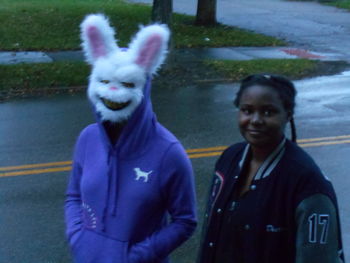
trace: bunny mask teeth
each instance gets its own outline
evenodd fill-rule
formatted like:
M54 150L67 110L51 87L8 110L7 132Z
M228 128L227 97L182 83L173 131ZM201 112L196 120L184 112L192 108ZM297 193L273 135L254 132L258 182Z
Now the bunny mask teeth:
M131 101L124 102L122 103L114 102L110 100L104 99L106 98L101 98L102 101L105 106L109 109L113 111L116 111L121 110L125 108L129 105L130 105Z

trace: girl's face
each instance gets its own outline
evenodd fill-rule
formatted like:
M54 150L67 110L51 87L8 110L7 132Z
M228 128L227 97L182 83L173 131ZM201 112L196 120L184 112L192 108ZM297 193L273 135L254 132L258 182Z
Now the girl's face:
M253 86L246 88L242 94L239 103L239 107L238 122L241 134L246 140L250 144L254 147L273 147L277 145L284 135L285 126L290 119L290 115L284 107L278 93L273 88L259 85L253 85Z

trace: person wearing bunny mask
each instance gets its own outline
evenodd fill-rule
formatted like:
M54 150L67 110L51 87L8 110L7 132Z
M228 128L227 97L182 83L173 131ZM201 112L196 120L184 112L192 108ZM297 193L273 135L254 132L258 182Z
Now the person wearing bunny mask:
M97 122L88 126L81 132L75 147L73 167L67 189L65 209L66 233L75 262L82 263L166 263L171 252L192 235L197 223L193 174L191 164L180 142L156 120L150 99L151 77L163 62L165 58L170 33L166 26L156 24L141 28L127 49L119 48L116 43L113 29L109 26L108 19L100 14L87 16L81 25L83 48L88 63L92 65L92 72L89 80L88 95L95 112ZM167 214L171 219L169 224Z

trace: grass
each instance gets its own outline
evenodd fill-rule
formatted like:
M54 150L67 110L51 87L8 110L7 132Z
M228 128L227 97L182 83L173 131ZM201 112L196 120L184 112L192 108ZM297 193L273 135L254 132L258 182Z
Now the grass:
M317 0L317 2L319 2L323 4L334 6L336 7L350 10L350 0ZM289 0L292 1L311 1L309 0Z
M284 46L286 43L275 38L254 33L240 29L224 25L218 25L213 27L195 26L193 25L194 19L193 17L181 15L174 15L174 39L176 47L213 47L236 46Z
M221 79L231 81L237 81L250 74L264 72L282 74L292 78L298 78L306 75L315 70L318 62L298 59L294 60L265 60L241 61L229 61L207 60L184 68L181 63L169 66L160 71L159 75L155 80L156 85L172 85L175 87L182 86L214 79ZM0 100L9 96L13 96L33 94L45 94L77 90L73 87L86 87L87 81L90 70L89 66L83 62L54 62L52 63L23 64L0 66Z
M225 78L229 79L233 81L239 81L244 77L251 74L258 73L281 74L293 79L301 78L307 76L316 69L318 62L310 60L302 59L265 59L261 60L239 61L217 60L206 60L205 64L218 72L221 72Z
M137 31L139 24L150 24L150 18L151 8L145 5L124 3L123 0L1 0L0 11L0 50L75 50L80 48L79 29L79 25L86 14L93 13L104 13L110 18L111 24L117 28L117 36L120 46L126 46L132 36ZM194 18L190 16L174 14L173 35L175 47L207 47L230 46L266 46L285 45L283 41L270 37L261 35L231 27L220 25L213 27L202 27L193 25Z
M350 10L350 1L348 0L340 0L336 1L326 3L329 5L330 5L340 8L341 8L345 9Z
M86 85L87 83L87 77L90 71L89 66L83 62L56 62L52 63L25 64L9 65L0 65L0 100L10 96L15 96L29 94L35 94L40 93L43 89L45 94L50 92L50 90L57 92L58 91L56 87L66 87Z

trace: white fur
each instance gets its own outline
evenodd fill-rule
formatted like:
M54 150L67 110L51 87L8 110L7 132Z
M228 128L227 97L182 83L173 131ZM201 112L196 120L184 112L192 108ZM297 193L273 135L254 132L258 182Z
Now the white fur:
M113 29L109 25L108 18L101 14L97 14L93 15L90 15L85 18L80 27L81 28L81 32L82 46L87 60L92 66L97 59L92 54L92 50L91 43L89 39L87 34L87 30L89 26L95 26L101 34L105 44L108 53L111 54L119 50L114 37L115 33Z
M155 73L165 59L167 51L167 46L170 33L167 27L163 25L152 25L141 28L129 46L128 51L123 51L118 47L114 38L114 30L109 26L108 19L102 15L88 15L81 24L81 35L83 48L87 61L93 66L90 78L88 90L88 96L94 105L97 111L101 114L102 120L108 120L114 122L120 122L129 118L143 99L143 90L147 77ZM100 98L104 98L117 103L131 102L128 106L121 110L113 111L106 107ZM97 33L99 37L92 39L88 32L92 26ZM127 88L122 85L123 82L130 82L135 84L135 88ZM101 80L109 80L108 84L102 83ZM118 88L115 90L109 89L112 87ZM104 50L100 53L98 50ZM102 44L96 45L97 42ZM97 46L102 49L95 48Z
M166 58L168 41L170 33L166 25L154 24L156 25L152 25L145 27L141 27L140 30L135 37L129 46L130 53L134 58L135 60L138 55L138 52L141 50L145 43L151 35L155 34L159 35L163 40L161 44L161 47L155 58L151 68L150 68L148 73L154 74L159 68Z

